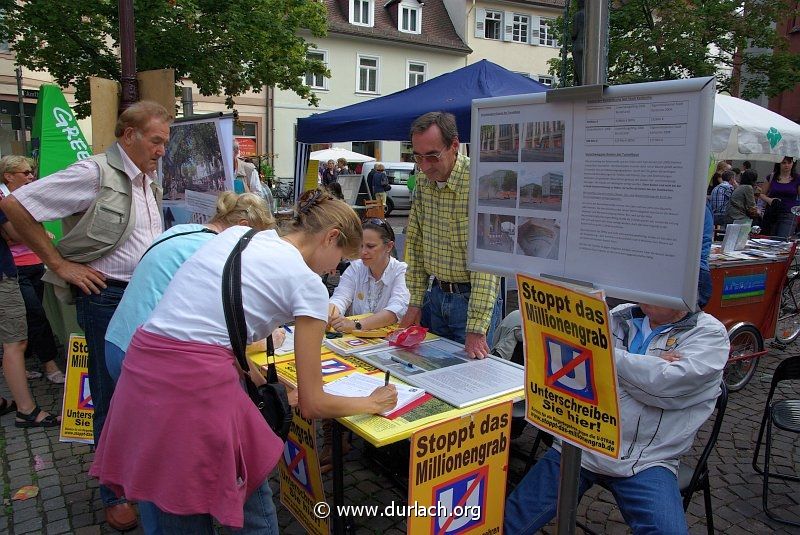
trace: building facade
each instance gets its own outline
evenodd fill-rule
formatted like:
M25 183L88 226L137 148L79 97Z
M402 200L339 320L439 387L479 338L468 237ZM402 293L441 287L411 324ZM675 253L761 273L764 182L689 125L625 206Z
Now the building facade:
M275 147L275 167L277 177L288 177L293 175L297 119L362 102L409 88L434 77L465 66L470 51L455 31L441 0L428 0L423 3L416 0L326 0L328 11L328 35L324 38L307 37L316 47L308 55L324 62L331 73L330 78L308 74L305 81L319 98L319 106L315 108L292 92L276 90L273 109L276 128ZM331 143L385 161L410 161L410 145L406 143L364 139L351 142Z

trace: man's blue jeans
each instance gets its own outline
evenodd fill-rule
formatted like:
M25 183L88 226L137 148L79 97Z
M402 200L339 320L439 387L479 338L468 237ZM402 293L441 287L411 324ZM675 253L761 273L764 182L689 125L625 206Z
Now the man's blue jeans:
M84 295L81 291L76 297L77 322L84 331L88 348L88 368L89 382L94 410L93 421L94 445L98 445L102 430L114 391L115 384L108 372L105 362L105 336L108 325L122 297L124 289L116 286L109 286L97 294ZM106 507L126 502L123 498L117 498L113 491L101 484L100 495L103 503Z
M273 500L271 490L268 479L248 498L244 505L244 526L240 529L229 529L230 532L239 535L278 535L279 531L276 510ZM208 514L184 515L169 514L154 507L158 517L159 533L166 533L172 535L214 535L213 518Z
M447 293L434 284L426 294L422 317L422 324L427 327L435 334L463 344L465 342L467 314L470 292L460 293L461 292ZM487 332L487 344L491 344L494 331L502 319L502 296L497 296L493 310L489 328Z
M688 533L683 507L676 476L665 467L652 467L629 477L613 477L598 475L584 469L580 469L579 499L594 483L601 483L611 491L625 520L635 535L649 534L675 535ZM560 471L560 453L551 448L525 476L507 499L504 520L504 534L509 535L534 534L551 520L556 514Z

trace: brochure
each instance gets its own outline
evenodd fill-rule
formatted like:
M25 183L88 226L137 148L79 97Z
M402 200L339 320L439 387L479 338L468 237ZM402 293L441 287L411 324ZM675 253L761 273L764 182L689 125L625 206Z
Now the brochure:
M384 377L379 375L371 375L355 372L324 385L323 390L329 394L348 397L363 397L368 396L377 388L384 385ZM379 414L390 419L404 411L406 407L423 397L426 393L423 389L410 386L396 382L392 382L396 388L398 397L395 407Z
M504 394L520 391L524 386L524 368L511 362L491 355L484 359L472 359L468 357L462 345L446 339L427 341L412 349L392 347L358 354L358 358L367 362L382 370L387 370L407 383L424 389L434 396L460 408L491 399Z

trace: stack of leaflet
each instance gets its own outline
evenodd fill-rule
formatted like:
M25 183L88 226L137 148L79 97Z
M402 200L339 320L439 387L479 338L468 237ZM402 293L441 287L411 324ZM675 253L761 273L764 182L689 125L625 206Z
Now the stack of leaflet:
M355 372L324 385L323 390L329 394L348 397L367 397L377 388L384 386L384 377L380 375L371 375ZM397 404L392 408L379 414L387 418L392 419L409 411L427 401L431 396L422 389L394 381L391 383L395 386L397 393Z

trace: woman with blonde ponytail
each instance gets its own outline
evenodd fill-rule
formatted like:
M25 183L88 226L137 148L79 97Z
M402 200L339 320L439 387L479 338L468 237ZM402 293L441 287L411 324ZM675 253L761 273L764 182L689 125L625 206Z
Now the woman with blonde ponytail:
M274 434L242 386L226 324L221 298L223 266L247 230L236 225L214 237L183 264L148 320L133 335L90 474L129 499L154 503L160 528L173 533L213 533L213 519L241 533L278 533L277 518L268 479L283 451L283 442ZM356 256L361 245L361 224L353 209L319 189L306 192L297 203L290 230L282 236L271 230L256 233L241 254L241 289L248 344L267 337L277 326L295 321L295 354L300 410L305 418L333 418L389 410L396 405L397 393L393 385L379 387L367 397L339 397L323 391L321 364L321 345L328 317L328 293L319 275L334 269L342 257Z

